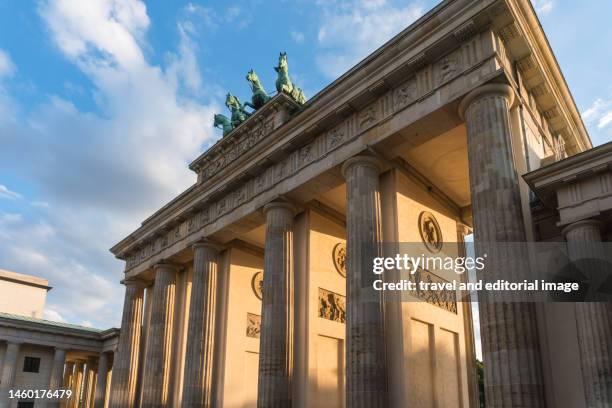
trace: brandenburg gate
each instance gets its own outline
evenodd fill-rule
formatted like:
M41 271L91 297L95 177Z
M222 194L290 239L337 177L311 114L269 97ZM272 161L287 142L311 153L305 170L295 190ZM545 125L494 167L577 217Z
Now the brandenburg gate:
M223 137L190 164L198 180L110 250L125 263L125 296L119 344L112 375L111 408L156 407L478 407L478 392L471 307L469 302L430 299L420 302L393 302L381 291L375 299L365 293L375 278L367 265L399 242L421 243L424 252L442 249L462 252L464 236L473 232L475 242L526 242L539 240L531 203L539 191L521 176L592 148L591 142L561 72L532 7L527 0L448 0L441 3L309 100L290 79L287 54L280 53L275 95L268 95L253 70L248 74L254 97L244 104L228 93L227 104L232 116L216 115L215 124L223 129ZM603 317L586 328L574 323L564 341L568 353L559 353L551 345L557 332L552 322L569 312L527 303L492 303L479 307L487 407L550 407L605 406L610 375L596 366L610 363L604 347L580 347L577 339L606 340ZM561 241L580 235L560 232L576 219L553 230ZM526 260L520 251L507 256L517 268ZM598 307L580 312L586 316L610 316ZM589 229L593 240L602 239L588 222L571 228ZM587 383L602 388L592 395L584 390ZM447 278L431 272L432 280Z

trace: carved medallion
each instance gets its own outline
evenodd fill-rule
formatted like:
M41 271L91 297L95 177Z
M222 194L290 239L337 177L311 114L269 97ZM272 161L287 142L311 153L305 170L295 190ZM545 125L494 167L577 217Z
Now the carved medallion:
M247 313L247 319L246 336L253 338L260 338L261 321L261 317L262 316L250 313Z
M341 323L345 323L346 319L346 297L327 290L319 288L319 317L329 320Z
M337 243L333 249L332 254L334 265L337 271L341 276L346 277L346 243Z
M436 219L431 213L425 211L420 213L418 223L420 236L427 249L433 253L437 253L441 250L443 242L442 232Z
M263 290L263 273L264 272L261 271L257 272L253 275L251 283L252 289L255 295L258 299L262 300Z

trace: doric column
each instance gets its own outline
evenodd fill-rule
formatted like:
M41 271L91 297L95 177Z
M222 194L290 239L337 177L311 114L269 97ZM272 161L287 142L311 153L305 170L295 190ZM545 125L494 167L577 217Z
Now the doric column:
M67 390L72 388L72 383L74 376L74 371L75 363L72 361L67 361L65 364L64 374L63 381L62 389ZM61 400L60 405L63 408L69 407L71 399L65 398Z
M8 341L7 344L0 379L0 408L8 408L11 401L9 398L9 390L13 388L16 374L20 347L20 343Z
M522 214L518 177L514 166L509 111L514 95L511 87L501 84L487 84L473 91L464 98L460 105L460 113L465 117L467 128L470 183L476 252L480 254L488 253L485 271L481 271L481 277L487 280L520 278L518 274L527 274L529 270L528 254L524 246L512 244L501 247L493 244L514 243L524 243L526 239ZM492 300L482 291L479 304L483 355L484 359L486 405L492 407L544 407L545 401L534 303L508 303Z
M293 266L293 227L294 209L290 204L281 202L271 202L264 207L266 218L266 230L264 264L264 272L261 333L260 338L260 356L258 386L258 400L257 407L262 408L286 408L292 405L291 385L292 363L292 306Z
M576 320L577 324L582 376L587 407L607 407L612 405L612 318L609 302L598 302L589 301L576 303ZM596 264L605 262L605 254L600 234L601 223L593 220L586 220L573 223L566 227L563 231L566 238L570 260L574 262L579 261L578 266L583 273L592 276L587 276L594 287L598 287L608 276L595 272L602 267Z
M86 364L86 368L84 373L83 386L83 395L80 404L80 408L89 408L90 406L92 390L95 385L95 375L97 367L96 366L96 359L92 357L88 357Z
M146 367L143 380L143 390L141 406L145 408L158 408L167 406L169 393L171 358L176 282L176 276L178 269L175 265L167 264L159 264L154 266L155 272L155 278L151 308L151 319L147 336L146 355L145 354Z
M94 395L94 400L93 404L94 408L104 408L108 371L108 354L103 352L104 353L100 353L98 360L97 377Z
M111 382L110 408L134 408L137 378L139 363L138 359L141 333L145 282L135 279L125 281L126 288L120 334L117 353L115 357Z
M65 360L67 351L61 348L55 348L52 368L49 377L49 390L57 390L62 388L64 371ZM60 407L61 399L50 399L46 402L48 407Z
M342 172L346 180L347 202L347 268L346 289L347 297L346 336L346 399L348 408L363 407L387 407L387 371L385 349L383 304L380 292L374 291L372 284L377 277L372 271L373 258L382 255L381 243L382 239L379 182L380 163L375 158L368 156L356 156L345 162L342 167Z
M78 408L81 399L82 391L83 379L85 363L84 361L77 361L75 364L75 369L73 377L71 389L72 391L72 396L70 400L69 406L72 408Z
M212 407L213 391L212 387L215 325L217 280L218 268L216 247L209 243L197 243L193 246L194 254L194 259L188 327L188 333L186 351L184 385L182 400L182 408L189 408Z

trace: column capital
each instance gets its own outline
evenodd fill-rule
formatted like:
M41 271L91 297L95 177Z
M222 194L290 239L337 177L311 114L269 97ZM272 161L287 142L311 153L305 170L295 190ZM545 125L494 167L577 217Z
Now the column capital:
M465 113L472 102L486 96L501 96L507 98L508 102L508 107L511 107L514 101L514 90L509 85L498 83L490 83L481 86L473 90L463 97L458 107L459 116L463 119L465 119Z
M267 214L270 210L277 209L284 209L290 211L292 215L295 215L297 211L295 207L295 206L290 203L282 201L274 201L267 203L263 208L264 214Z
M171 263L167 263L162 262L155 264L153 267L155 274L158 270L163 269L168 269L174 272L178 272L179 268L179 266L175 264Z
M346 179L346 172L348 168L354 165L361 164L361 165L370 166L375 168L378 173L382 170L382 163L378 158L371 156L362 155L358 155L348 159L342 164L341 169L342 174Z
M222 246L220 245L215 243L208 240L199 240L192 244L192 250L195 250L194 251L199 248L212 250L215 254L222 250Z
M127 287L140 287L144 288L148 286L147 282L141 279L137 278L126 278L128 279L124 279L121 283L125 285Z
M567 238L567 234L571 232L577 228L584 227L589 227L596 228L600 231L603 226L603 224L601 221L593 219L585 219L587 220L582 220L571 223L563 228L561 232L563 236Z

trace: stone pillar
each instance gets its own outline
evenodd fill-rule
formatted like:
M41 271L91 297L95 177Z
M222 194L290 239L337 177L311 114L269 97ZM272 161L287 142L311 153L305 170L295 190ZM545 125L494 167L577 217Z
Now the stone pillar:
M290 204L282 202L271 202L264 207L264 212L266 216L266 227L262 313L262 321L260 341L260 352L257 407L262 408L286 408L292 405L291 385L293 340L292 313L293 259L293 225L294 209Z
M104 353L100 353L98 360L97 378L94 395L94 400L93 404L94 408L104 408L106 392L107 385L108 367L108 354L103 352Z
M135 279L125 281L126 288L120 334L117 353L115 357L111 382L110 408L134 408L135 396L139 363L139 352L141 332L145 282Z
M509 86L501 84L487 84L469 93L460 104L460 114L465 117L467 128L470 183L475 243L477 255L488 254L486 266L479 276L487 280L502 279L518 279L520 274L528 275L529 261L526 247L514 244L506 245L502 249L494 243L524 243L526 239L522 213L518 177L514 166L509 113L514 94ZM490 407L543 407L545 403L540 351L537 333L535 307L533 303L506 303L480 292L479 301L483 356L484 360L486 405Z
M158 408L167 406L169 394L171 358L176 282L176 276L178 269L175 265L167 264L159 264L154 266L155 278L151 308L151 319L147 336L146 355L145 354L146 366L143 381L143 390L141 406L145 408Z
M81 399L82 393L81 394L83 382L84 369L85 365L84 361L77 361L75 364L75 369L73 377L71 389L72 391L72 397L70 398L68 406L72 408L78 408Z
M72 388L72 383L74 376L74 371L75 363L71 361L67 361L65 364L64 374L63 381L62 389L67 390ZM69 407L69 403L72 399L65 398L61 400L60 405L63 408Z
M214 372L213 368L215 325L216 302L218 266L217 261L217 248L209 243L196 243L193 248L194 252L194 259L188 327L188 332L185 362L185 373L183 385L182 408L188 408L211 407L213 399L213 378Z
M83 395L81 399L80 406L82 408L89 408L90 406L92 390L95 385L95 373L97 368L96 365L96 359L90 356L87 360L84 375Z
M609 302L600 302L588 301L576 303L576 321L577 325L581 365L585 396L587 407L607 407L612 406L612 316ZM597 276L596 269L602 269L596 263L605 261L605 254L600 235L601 223L593 220L586 220L573 223L566 227L563 231L567 241L569 257L571 261L581 261L578 265L583 273L592 275L587 277L596 288L609 276L603 275Z
M9 392L14 386L15 377L18 367L17 368L20 347L20 343L8 341L7 344L0 379L0 408L8 408L10 405Z
M52 369L50 373L49 384L49 390L57 390L61 389L64 381L64 371L65 361L67 350L60 348L55 348ZM47 399L47 407L60 407L61 399Z
M379 182L380 163L375 158L368 156L356 156L346 161L341 168L346 181L347 201L347 282L346 351L346 403L348 408L363 407L387 407L387 367L386 363L382 293L373 290L373 281L378 278L372 271L373 258L382 255L381 243L382 239Z

